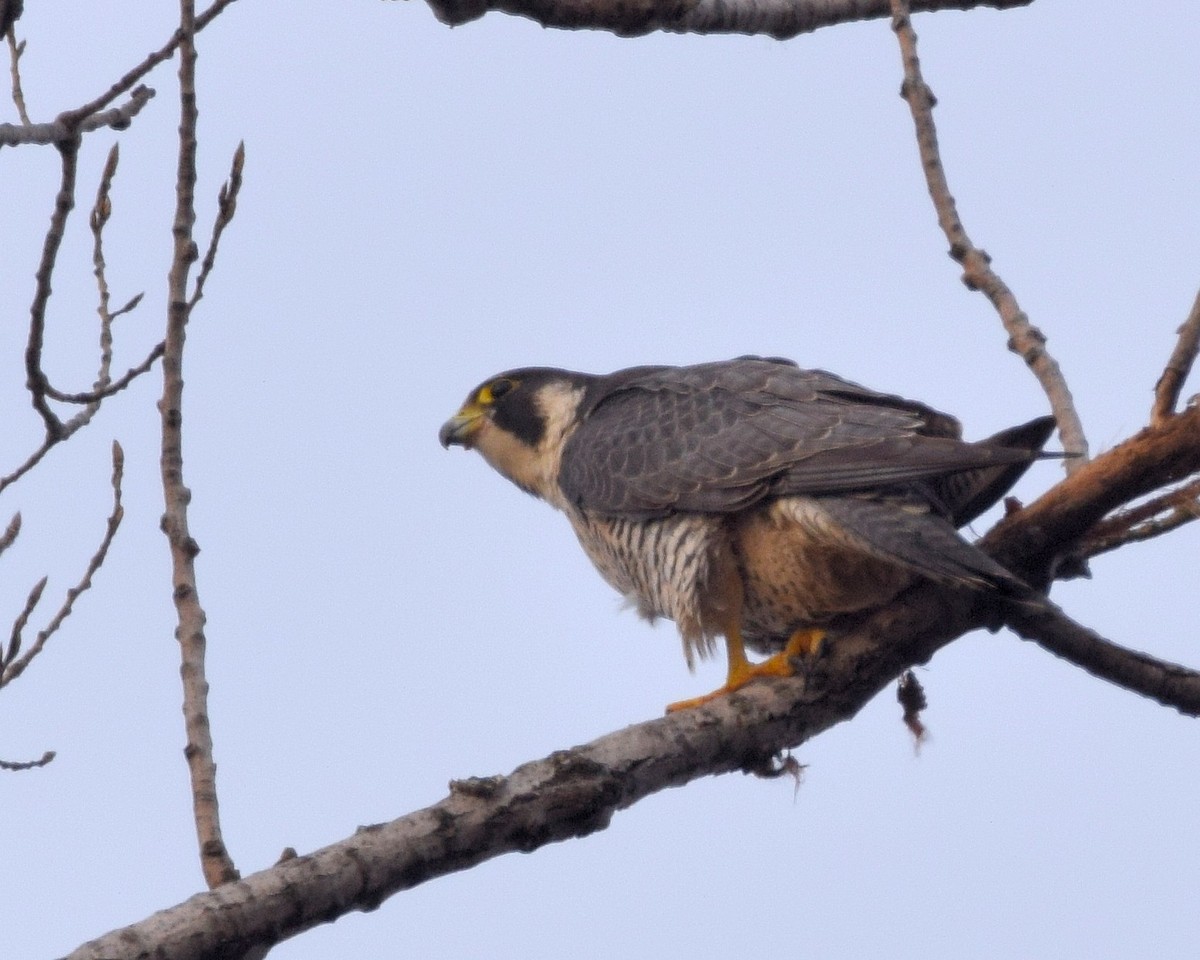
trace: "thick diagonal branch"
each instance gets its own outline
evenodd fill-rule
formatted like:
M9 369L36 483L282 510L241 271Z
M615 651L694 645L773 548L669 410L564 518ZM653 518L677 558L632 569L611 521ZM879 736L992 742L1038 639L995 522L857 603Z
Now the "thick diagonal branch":
M352 910L371 910L392 894L512 851L528 852L550 843L584 835L606 827L614 813L653 793L709 775L762 768L778 752L797 745L854 714L907 665L928 658L936 648L976 622L966 604L946 608L934 590L926 590L901 609L885 612L863 631L832 648L827 666L807 677L755 685L705 707L632 726L589 743L519 767L509 775L453 782L448 797L434 805L385 824L360 829L354 836L306 856L298 857L191 900L81 947L67 960L114 960L155 955L181 960L235 956L254 944L273 944ZM909 644L896 644L896 636L909 638Z
M395 892L513 850L524 851L603 828L614 813L652 793L705 776L740 769L761 769L765 760L852 716L893 678L970 629L1006 616L1038 643L1109 680L1187 712L1194 712L1200 675L1115 646L1051 610L978 607L974 594L940 590L930 585L912 591L857 630L840 638L807 677L755 685L703 708L641 724L517 769L510 776L462 782L440 803L198 897L82 947L71 960L167 955L182 960L232 955L253 944L272 944L351 910L371 909ZM1031 580L1047 581L1060 550L1069 551L1094 520L1127 500L1200 468L1200 409L1193 409L1140 433L1067 478L1037 502L1005 519L981 544ZM220 929L209 920L221 916Z

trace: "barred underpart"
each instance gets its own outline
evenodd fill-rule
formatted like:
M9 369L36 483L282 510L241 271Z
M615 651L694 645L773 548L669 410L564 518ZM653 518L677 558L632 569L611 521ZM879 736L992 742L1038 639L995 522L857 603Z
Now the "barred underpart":
M656 520L596 517L576 511L567 512L583 548L602 576L649 621L663 616L676 622L690 668L697 656L706 657L713 653L716 638L722 633L721 625L713 621L712 597L707 596L715 559L722 554L725 528L721 518L701 515L678 515Z

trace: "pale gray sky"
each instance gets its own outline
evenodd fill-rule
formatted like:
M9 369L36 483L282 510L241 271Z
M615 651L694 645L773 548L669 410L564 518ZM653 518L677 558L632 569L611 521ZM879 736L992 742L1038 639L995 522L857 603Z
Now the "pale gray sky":
M450 31L421 3L240 2L200 37L201 237L236 142L246 140L246 188L188 341L185 452L208 627L212 714L227 843L246 873L439 799L451 778L491 774L660 713L665 703L719 684L719 663L688 676L672 625L640 623L591 569L562 518L503 482L478 458L440 449L435 431L480 378L513 365L550 364L602 372L626 365L776 353L953 411L975 437L1044 412L1047 404L984 301L960 285L920 179L894 35L883 20L790 40L562 33L499 15ZM278 948L273 957L556 958L778 956L923 958L1193 958L1200 931L1200 745L1193 722L1095 680L1005 633L959 640L923 671L932 739L917 758L890 693L797 753L808 768L802 788L735 775L659 795L620 815L604 833L444 878ZM1196 61L1200 24L1185 3L1038 2L1025 10L916 17L950 179L969 230L1045 332L1074 389L1094 448L1110 446L1145 423L1153 384L1200 282L1200 129ZM48 572L55 603L92 553L108 509L108 443L117 436L127 451L127 520L95 587L34 669L0 696L0 757L59 756L46 770L0 777L0 927L7 957L53 956L200 890L186 778L166 544L158 530L156 378L108 404L96 423L1 500L0 514L24 513L22 539L0 562L0 618L16 615L32 582ZM172 65L149 81L160 93L124 136L107 249L115 301L145 289L143 307L118 323L118 367L137 361L162 329L177 116ZM28 4L23 81L35 121L90 100L172 31L173 3ZM1074 616L1118 641L1194 665L1197 528L1096 561L1093 581L1059 585L1054 595ZM9 470L37 440L21 361L32 274L59 174L52 150L28 148L0 152L3 464ZM93 379L94 302L85 211L112 133L86 141L78 209L55 283L46 362L57 385L81 389ZM1059 475L1052 464L1036 466L1017 492L1029 500Z

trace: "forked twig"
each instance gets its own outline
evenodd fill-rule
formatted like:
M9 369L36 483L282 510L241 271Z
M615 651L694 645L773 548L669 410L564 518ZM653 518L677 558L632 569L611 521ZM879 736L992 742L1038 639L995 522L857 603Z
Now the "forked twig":
M33 587L28 595L24 605L14 622L7 647L3 651L3 656L0 660L0 689L8 682L7 675L7 666L12 663L21 650L23 632L29 619L40 600L48 581L48 577L43 576Z
M1139 505L1120 512L1101 521L1091 530L1080 545L1080 556L1088 558L1111 551L1128 543L1149 540L1200 518L1200 478L1153 498Z
M136 87L132 92L128 101L120 106L84 115L73 112L63 113L52 122L20 125L0 123L0 146L14 146L32 144L46 145L67 142L80 135L105 127L117 130L125 130L155 94L154 90L144 87Z
M1012 292L990 265L990 257L972 243L959 216L942 163L932 109L937 100L923 78L917 51L917 36L912 26L909 0L891 0L892 26L901 46L905 80L900 93L909 105L915 126L917 143L928 188L941 227L948 241L950 256L963 267L963 282L969 289L981 291L996 309L1009 336L1009 348L1022 357L1033 372L1049 399L1065 448L1079 456L1063 460L1067 473L1074 472L1086 462L1087 442L1072 396L1059 366L1045 348L1046 337L1029 319Z
M181 27L175 31L171 38L163 47L147 56L143 61L120 78L104 93L63 116L70 118L89 116L103 109L119 97L128 92L155 67L171 58L184 41L186 31ZM227 8L234 0L215 0L209 7L194 19L194 32L200 32Z
M5 686L24 672L33 660L44 648L46 643L71 613L78 597L90 588L95 573L100 569L123 518L122 487L124 456L120 444L114 441L112 449L113 472L111 482L113 490L113 509L106 523L106 529L100 545L89 561L83 576L78 583L67 591L64 602L44 628L38 633L32 646L18 659L13 659L21 647L20 635L29 617L40 598L47 581L44 577L32 590L22 612L14 626L3 668L0 672L0 687Z
M99 291L98 312L101 318L100 359L95 388L89 391L68 393L52 387L42 367L46 311L57 254L65 232L66 219L74 205L75 166L78 144L76 140L63 147L63 177L38 269L26 355L27 383L35 407L42 416L46 428L42 443L20 466L0 479L0 492L33 469L55 445L64 441L90 422L98 410L102 400L127 388L135 379L148 371L163 352L162 342L153 347L145 359L115 381L111 380L112 341L111 324L115 318L134 309L142 299L140 292L117 311L109 311L109 296L103 250L103 231L112 211L110 191L119 155L115 146L110 153L103 172L89 221L93 234L93 263ZM47 400L86 405L84 409L64 423L50 408Z

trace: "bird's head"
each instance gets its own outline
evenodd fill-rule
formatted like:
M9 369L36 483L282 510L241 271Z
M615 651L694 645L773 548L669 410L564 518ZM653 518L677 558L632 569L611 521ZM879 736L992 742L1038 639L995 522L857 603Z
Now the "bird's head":
M587 375L551 368L524 368L503 373L488 379L471 391L460 410L441 427L438 438L445 448L455 445L478 450L493 468L527 492L561 506L557 478L563 445L578 422L581 403L593 378Z

